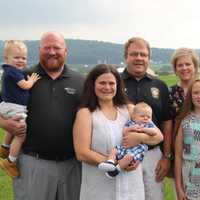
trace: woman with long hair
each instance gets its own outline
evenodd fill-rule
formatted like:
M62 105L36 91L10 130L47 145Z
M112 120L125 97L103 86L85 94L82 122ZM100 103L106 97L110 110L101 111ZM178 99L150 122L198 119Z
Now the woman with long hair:
M129 113L132 112L133 105L129 104L124 92L124 86L119 74L115 68L111 65L101 64L93 68L87 76L84 86L81 105L76 117L74 128L74 144L76 155L78 160L82 161L82 179L80 199L83 200L112 200L125 199L138 200L136 199L144 200L144 189L141 166L134 162L130 167L129 162L126 158L121 159L118 163L122 171L116 178L110 179L106 176L104 172L98 169L98 164L107 160L110 153L114 146L122 144L122 132L124 126L128 119L130 119ZM163 135L150 136L143 133L135 133L135 137L134 140L136 145L140 144L141 142L151 144L159 143ZM122 178L124 173L128 173L125 179ZM119 187L125 183L126 187ZM126 141L125 135L123 141ZM129 172L124 170L132 170Z
M173 69L175 73L178 78L178 82L170 87L170 96L171 102L173 109L173 114L174 118L179 114L184 102L185 97L190 83L191 81L195 76L198 72L199 68L199 57L197 53L193 50L188 48L180 48L176 50L175 50L172 56L171 61Z
M177 132L179 122L178 121L177 116L180 114L183 107L184 102L190 83L194 77L198 74L199 64L199 57L197 53L193 50L188 48L180 48L176 50L175 50L172 56L171 61L172 66L175 73L178 78L178 82L170 87L170 98L172 109L173 122L174 128L173 133L174 137L172 138L173 152L176 150L174 150L175 146L174 143ZM172 164L169 176L174 178L174 164ZM174 192L176 193L175 186L173 181Z

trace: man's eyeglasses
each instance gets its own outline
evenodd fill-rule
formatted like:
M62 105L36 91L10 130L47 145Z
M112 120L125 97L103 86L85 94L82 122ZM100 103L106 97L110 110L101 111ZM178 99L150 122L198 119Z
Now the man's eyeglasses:
M131 56L136 57L140 56L140 57L144 58L148 57L148 54L143 52L132 52L128 54Z

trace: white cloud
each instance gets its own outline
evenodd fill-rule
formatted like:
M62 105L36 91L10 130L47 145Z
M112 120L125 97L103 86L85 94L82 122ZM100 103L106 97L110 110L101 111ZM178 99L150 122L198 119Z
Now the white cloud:
M0 10L0 39L20 38L21 39L39 39L42 33L49 30L56 30L62 32L66 38L75 38L99 40L119 43L123 43L129 38L133 36L139 36L143 37L149 41L151 46L160 47L176 48L182 46L186 46L194 48L200 48L200 43L198 43L200 33L200 29L198 25L198 19L200 18L199 5L199 0L154 0L150 1L146 0L100 0L56 0L12 0L12 4L10 1L3 1Z

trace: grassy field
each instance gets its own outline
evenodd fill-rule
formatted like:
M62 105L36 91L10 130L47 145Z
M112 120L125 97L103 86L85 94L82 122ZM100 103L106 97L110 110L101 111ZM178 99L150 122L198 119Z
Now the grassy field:
M9 177L5 175L5 173L0 170L0 200L11 200L13 199L12 190L12 182L10 177L9 179ZM0 128L0 143L1 143L3 135L3 132Z
M168 86L170 86L176 83L177 81L177 77L174 75L162 75L164 76L159 76L159 78L165 82L165 84L166 82Z
M13 199L12 188L12 184L11 179L7 176L0 170L0 200L11 200ZM165 200L174 200L174 195L172 191L171 182L171 180L169 179L165 179ZM172 75L167 75L169 76L161 76L160 79L161 79L167 83L168 85L169 86L175 83L177 79L176 78L176 77ZM0 128L0 143L1 143L3 135L3 132Z

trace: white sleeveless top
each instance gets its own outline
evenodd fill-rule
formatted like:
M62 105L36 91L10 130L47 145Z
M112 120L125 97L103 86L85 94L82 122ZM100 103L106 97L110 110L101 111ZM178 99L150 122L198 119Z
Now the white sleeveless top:
M117 116L116 120L113 121L106 118L102 111L98 109L92 113L92 134L91 149L99 153L107 156L111 151L111 149L117 145L121 144L122 136L122 131L124 126L126 122L129 118L129 114L126 106L122 106L124 107L118 108ZM116 200L116 179L110 179L105 176L104 172L100 171L97 166L93 166L86 163L82 163L82 179L80 199L83 200Z

